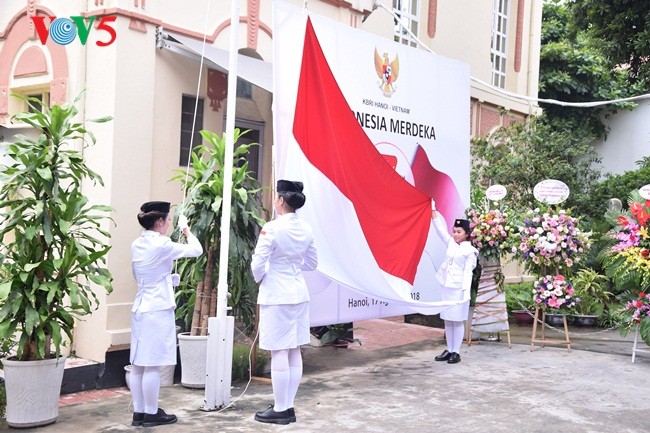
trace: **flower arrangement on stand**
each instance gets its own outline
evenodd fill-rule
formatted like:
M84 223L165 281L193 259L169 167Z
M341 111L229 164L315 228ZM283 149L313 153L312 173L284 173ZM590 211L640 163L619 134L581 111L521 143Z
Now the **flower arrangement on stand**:
M650 299L648 294L650 290L650 201L643 198L635 191L630 194L628 211L608 215L616 227L609 233L614 243L612 247L602 252L601 258L607 275L617 287L628 291L630 302L621 310L626 319L627 326L621 327L621 333L625 335L638 324L640 328L640 334L645 343L650 345Z
M572 266L581 260L581 256L590 246L590 233L582 231L579 227L579 221L564 210L557 210L549 209L543 213L537 208L527 212L522 226L519 227L520 241L518 249L522 260L528 270L538 275L544 275L547 270L554 269L559 274L569 273Z
M487 259L496 259L509 252L511 247L516 230L509 220L510 216L506 210L500 209L499 202L491 202L487 201L481 206L471 208L467 211L467 215L470 222L470 241L479 251L481 255Z
M533 292L534 302L541 308L547 308L559 310L564 312L573 308L580 301L572 295L574 295L574 290L570 282L567 281L563 275L546 275L540 277L535 283Z
M498 202L485 199L481 206L475 206L466 211L470 224L470 241L479 251L480 276L476 289L470 328L472 332L507 332L509 345L510 339L508 317L504 289L505 278L501 269L500 258L510 251L512 240L516 232L515 227L510 221L511 215ZM468 333L468 342L471 343L471 333Z

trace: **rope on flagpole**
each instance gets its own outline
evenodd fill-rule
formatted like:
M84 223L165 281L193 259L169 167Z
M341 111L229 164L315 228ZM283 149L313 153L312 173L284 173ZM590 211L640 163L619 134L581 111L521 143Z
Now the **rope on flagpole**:
M208 0L207 5L207 9L205 14L205 18L203 36L198 77L194 111L190 139L190 144L187 161L183 192L183 198L181 204L181 211L184 207L187 193L187 183L188 181L191 157L194 146L194 139L199 98L200 87L202 78L202 73L204 62L207 33L208 22L211 3L211 0Z
M641 100L650 98L650 93L630 97L607 100L587 102L568 102L551 99L547 99L527 96L507 91L501 88L492 85L475 77L470 77L473 82L477 83L505 96L519 100L531 102L538 102L569 107L580 107L585 108ZM403 24L400 16L395 13L393 9L386 6L379 0L374 0L374 4L375 8L381 8L390 14L403 29L423 48L433 54L436 54L430 47L425 44L407 27Z

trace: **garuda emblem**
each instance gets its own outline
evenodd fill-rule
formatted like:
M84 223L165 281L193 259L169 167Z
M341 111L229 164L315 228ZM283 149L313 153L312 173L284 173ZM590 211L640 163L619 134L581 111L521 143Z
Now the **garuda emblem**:
M374 62L377 75L380 79L378 85L385 97L390 97L397 89L394 83L398 79L399 71L399 64L398 55L396 54L394 59L390 62L388 53L384 53L381 57L375 47L374 56Z

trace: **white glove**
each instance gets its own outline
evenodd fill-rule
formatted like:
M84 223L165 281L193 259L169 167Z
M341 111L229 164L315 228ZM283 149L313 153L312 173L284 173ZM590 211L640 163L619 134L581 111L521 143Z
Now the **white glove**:
M436 211L436 204L434 199L431 199L431 206L433 211Z
M189 227L188 222L188 220L186 216L182 214L180 214L178 218L177 225L178 229L181 231L184 229Z
M173 273L172 272L171 277L172 286L176 287L179 286L180 282L180 275L177 273Z

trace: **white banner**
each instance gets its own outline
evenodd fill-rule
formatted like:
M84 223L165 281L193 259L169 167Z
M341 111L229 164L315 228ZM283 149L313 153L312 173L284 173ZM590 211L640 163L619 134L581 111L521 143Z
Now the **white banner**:
M455 218L462 217L469 201L470 75L468 65L396 43L275 1L274 34L274 118L276 178L304 181L307 202L297 214L313 226L319 256L318 270L306 276L310 289L312 326L417 312L435 314L449 307L450 303L437 302L435 272L446 250L431 224L430 198L434 198L438 209L450 226Z

